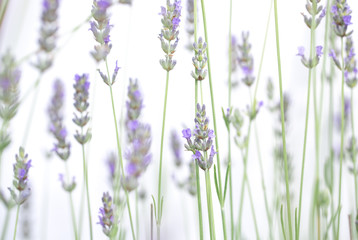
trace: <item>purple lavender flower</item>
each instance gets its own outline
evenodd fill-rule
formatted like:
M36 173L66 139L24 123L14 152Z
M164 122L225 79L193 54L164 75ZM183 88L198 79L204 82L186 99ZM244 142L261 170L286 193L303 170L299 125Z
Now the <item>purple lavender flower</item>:
M241 68L241 69L244 74L242 81L249 87L254 83L255 77L252 75L253 71L254 62L253 57L250 52L251 50L251 45L248 40L249 36L249 32L242 32L242 45L238 45L239 51L238 58L238 63Z
M17 195L15 192L12 188L8 188L14 201L19 205L23 204L28 198L30 196L31 190L28 186L28 174L30 167L32 167L31 163L32 161L28 159L28 155L27 155L22 147L20 147L19 150L19 154L15 156L16 160L16 162L13 166L14 178L13 182L13 186L17 189L19 193Z
M177 133L175 130L172 130L170 139L171 141L171 147L172 151L174 154L174 161L176 166L179 167L181 166L183 162L182 155L182 150L181 146L182 146Z
M208 128L209 120L206 116L206 110L205 105L201 106L197 103L197 109L196 118L194 119L195 127L193 136L194 138L192 142L191 135L187 133L191 130L185 129L182 131L184 139L185 137L188 142L184 145L187 150L193 153L192 157L197 163L204 171L209 170L213 163L213 159L209 158L207 159L203 156L207 156L206 152L210 149L214 152L213 145L214 131Z
M112 27L110 24L110 18L107 12L108 8L112 5L112 0L93 0L92 15L95 21L90 21L90 29L93 34L95 39L99 44L94 47L95 51L91 52L91 54L97 62L99 62L106 59L112 47L110 43L110 31Z
M194 79L200 81L204 80L207 74L206 66L207 60L206 49L207 51L207 44L204 42L203 41L201 37L200 36L197 43L196 41L193 45L193 49L195 53L195 57L192 58L192 61L195 68L195 71L191 71L193 72L191 74Z
M319 24L326 14L326 9L321 6L318 6L318 1L315 6L314 6L312 2L308 1L306 4L306 8L308 13L310 16L311 17L307 17L306 15L302 13L303 17L304 17L304 21L308 28L312 29L313 19L314 16L315 20L314 25L315 23L314 29L316 29ZM317 14L319 16L316 18Z
M159 33L159 38L161 42L161 47L165 54L165 59L161 59L160 62L161 66L167 71L172 70L176 64L176 61L171 59L174 53L179 39L178 40L179 31L177 30L179 26L181 13L181 0L175 0L173 4L168 0L166 8L161 6L161 12L159 13L162 17L162 20L161 20L163 27L160 34ZM174 44L170 44L172 40L176 40Z
M84 74L80 75L76 74L75 77L75 83L73 86L75 90L74 97L74 106L78 113L75 112L74 115L73 122L82 129L86 126L90 119L87 110L89 106L88 97L89 99L89 91L90 83L88 80L88 74ZM91 138L91 130L92 129L88 128L85 134L76 130L75 138L79 143L83 145L87 143Z
M117 234L118 228L115 220L116 218L114 214L115 214L114 204L112 198L109 194L108 191L107 193L103 193L102 201L103 205L104 206L99 209L99 222L96 224L100 224L102 227L103 233L110 238L110 239Z
M64 178L64 174L59 174L59 181L61 182L62 186L63 189L67 192L71 192L75 189L76 185L75 177L73 175L71 183L70 181L66 181Z
M351 11L349 6L346 1L347 0L336 0L336 2L332 7L331 9L333 22L333 29L337 36L343 37L348 36L352 34L352 30L348 33L347 34L348 26L352 24L351 19L351 15L352 11Z
M4 54L1 60L0 71L0 105L1 109L0 114L0 118L5 122L10 122L17 113L19 104L19 85L21 74L20 70L16 66L14 58L9 51ZM0 135L4 135L1 137L5 137L7 131L1 131ZM2 142L6 143L7 141Z
M354 50L353 41L351 37L347 37L345 49L347 57L344 60L345 77L345 81L348 87L353 88L357 83L357 63L355 58L355 54Z
M250 108L247 104L247 114L251 120L254 120L256 117L259 111L263 105L264 104L263 101L260 101L257 105L255 104L257 106L251 107Z
M58 16L59 0L43 0L42 5L43 9L42 10L41 24L40 31L40 37L38 41L40 47L40 51L37 56L37 63L33 65L41 72L45 72L49 68L51 67L53 59L52 53L56 46L56 34L58 30L58 26L57 21Z
M295 55L301 57L301 61L304 66L308 68L313 68L317 66L319 62L321 55L322 57L323 51L322 53L323 47L321 46L316 46L316 50L315 55L313 58L306 58L304 52L305 50L303 46L299 46L301 47L298 47L298 53Z
M135 189L138 185L138 179L141 174L145 171L151 160L150 145L151 147L151 130L149 125L142 123L139 119L143 105L143 100L142 95L139 89L138 80L133 81L130 78L130 83L128 89L128 96L129 100L126 104L127 108L126 120L127 132L127 136L129 145L125 153L125 157L128 161L127 165L126 170L125 178L122 178L122 185L129 191Z
M67 135L67 131L63 123L63 115L64 93L64 83L60 80L56 80L53 87L54 91L50 104L48 108L48 113L50 120L50 125L49 129L57 141L53 149L60 158L65 161L69 158L70 154L70 147L71 147L70 143L66 141Z

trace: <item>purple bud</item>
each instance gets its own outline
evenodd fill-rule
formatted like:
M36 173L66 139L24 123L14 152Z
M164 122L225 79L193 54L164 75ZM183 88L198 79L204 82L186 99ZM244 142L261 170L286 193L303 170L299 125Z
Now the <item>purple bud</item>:
M202 156L200 152L198 151L197 150L193 156L192 154L192 159L195 160L197 159L200 160Z
M299 46L301 47L298 47L298 53L295 55L298 56L304 57L304 53L305 49L303 46Z
M186 128L188 129L183 129L182 132L184 138L189 139L191 138L191 132L190 128Z
M215 136L214 131L210 129L208 133L208 137L212 139L216 137Z
M214 147L212 144L210 155L210 158L213 158L216 153L217 155L217 152L215 152Z
M351 16L349 15L345 16L342 17L344 18L342 18L344 22L345 25L351 25L352 24L351 21Z
M321 46L316 46L316 54L318 58L322 56L323 52L322 51L323 47Z
M323 18L326 14L326 8L322 8L324 9L322 10L320 16L319 14L319 18Z

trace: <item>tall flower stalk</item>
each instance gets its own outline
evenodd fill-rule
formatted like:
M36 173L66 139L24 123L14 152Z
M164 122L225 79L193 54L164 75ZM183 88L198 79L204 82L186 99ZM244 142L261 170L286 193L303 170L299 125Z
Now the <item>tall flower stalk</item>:
M322 19L325 15L325 10L322 6L318 7L317 2L314 0L306 3L306 8L311 17L309 18L303 14L305 22L307 26L311 30L310 49L310 54L307 60L304 54L304 47L299 47L299 51L297 55L301 57L301 61L305 67L309 68L308 80L307 97L306 110L305 127L303 148L302 163L301 172L300 191L298 213L297 226L295 230L295 238L299 240L299 236L301 213L302 194L303 186L304 170L305 164L306 148L308 125L310 100L311 84L311 80L312 74L315 68L318 64L319 60L322 55L322 46L314 47L315 37L315 31ZM319 126L318 122L319 118L317 114L316 101L316 89L314 85L315 99L315 127L316 161L316 182L314 190L314 208L319 212L316 201L319 188ZM314 216L314 211L311 215ZM320 14L317 18L315 17ZM314 49L316 50L314 54ZM319 219L319 214L317 216Z
M165 59L161 59L160 63L164 70L166 70L166 81L164 103L161 137L161 145L160 150L158 190L157 204L154 204L157 211L155 215L156 216L157 232L157 239L160 240L160 228L163 210L163 197L161 194L162 168L163 148L164 140L165 124L167 101L168 92L169 76L169 72L174 68L176 64L176 60L173 60L172 58L177 46L179 39L178 37L179 33L178 29L180 21L181 11L181 0L175 0L174 3L170 3L170 0L167 0L166 8L161 6L161 12L159 13L162 17L162 20L161 20L163 27L159 36L161 43L161 47L165 54ZM175 40L173 44L170 43Z
M284 168L285 168L286 190L287 212L289 231L289 239L292 240L293 238L292 223L291 212L291 208L290 191L289 189L288 170L287 160L286 141L285 125L284 118L285 120L284 111L283 94L282 85L282 81L281 60L280 51L279 34L278 17L277 4L277 0L274 0L275 23L276 48L277 52L278 73L279 77L280 100L281 116L282 140L283 144Z
M192 132L190 128L185 129L182 131L184 139L188 142L184 145L187 151L191 151L193 153L192 158L201 169L205 171L208 213L210 233L210 240L216 239L214 218L213 211L213 206L211 188L211 183L209 170L213 164L213 158L217 153L214 149L213 142L213 138L215 138L214 131L208 128L209 120L206 116L206 109L204 105L197 104L197 111L196 116L194 120L195 124L195 128L193 131L193 141L192 138Z
M93 0L92 15L95 20L90 22L91 29L95 39L99 44L94 47L94 51L90 53L97 62L105 61L107 74L103 74L100 70L98 70L101 77L105 84L109 86L111 101L113 115L116 135L117 148L119 161L119 164L116 164L116 177L114 186L118 186L117 187L114 192L114 202L117 203L119 198L119 187L120 175L125 179L125 174L123 165L122 154L122 150L119 137L119 133L115 108L113 96L113 92L112 87L115 82L119 69L116 61L116 66L111 77L110 75L108 65L107 57L110 52L112 45L110 42L110 31L112 27L110 24L110 17L107 11L109 7L113 4L111 0ZM126 202L130 221L132 237L133 239L137 239L136 238L132 216L131 211L128 191L124 189L126 198ZM115 224L118 224L117 221L115 221Z
M342 177L342 170L343 160L344 148L345 108L344 91L345 77L345 73L348 67L350 66L348 61L345 61L344 54L344 38L351 35L352 31L348 32L348 26L352 24L351 21L351 14L352 12L346 0L336 0L335 4L331 8L333 23L333 29L336 35L341 38L341 60L339 61L335 54L334 49L330 54L333 60L336 65L341 71L341 126L340 162L339 179L338 205L338 209L342 208L341 207ZM340 224L340 216L341 211L338 211L337 228L337 232L335 238L339 240ZM350 56L348 55L346 59L349 60Z
M217 179L215 176L215 182L218 182L217 186L217 193L219 200L221 209L222 223L224 238L225 240L226 238L226 223L224 205L225 204L224 193L222 186L221 173L221 168L219 152L218 135L218 133L216 123L215 104L214 99L214 95L212 83L211 67L210 62L209 46L208 35L206 18L206 14L204 0L201 0L201 5L203 21L204 27L205 41L207 45L207 59L208 71L209 83L210 91L211 103L213 118L214 131L216 136L215 139L215 147L218 153L216 155L217 160L217 164L216 164L218 169L217 174L218 172ZM216 172L214 168L214 173Z
M64 179L64 175L60 173L59 179L62 183L62 187L65 191L69 193L72 221L74 231L75 239L78 240L78 234L75 215L74 210L74 206L73 202L72 193L76 186L75 178L73 178L71 182L69 178L68 159L70 156L71 144L68 142L67 137L68 134L63 122L64 121L63 110L65 92L64 91L64 83L60 80L56 80L53 87L54 92L48 109L48 113L50 120L50 131L56 140L53 150L60 159L64 161L65 165L66 173L66 179Z
M82 76L78 75L75 76L75 83L73 86L75 90L74 97L74 106L77 112L74 113L73 121L77 126L81 128L80 132L76 131L75 138L79 144L81 144L82 149L83 165L83 170L84 182L86 187L87 201L88 212L89 220L90 238L93 239L92 220L90 199L88 179L88 163L86 162L85 149L85 144L89 142L91 138L91 130L92 129L88 128L85 134L84 132L84 128L90 120L87 109L88 109L89 105L88 99L89 95L89 89L90 83L88 80L88 74L83 74Z

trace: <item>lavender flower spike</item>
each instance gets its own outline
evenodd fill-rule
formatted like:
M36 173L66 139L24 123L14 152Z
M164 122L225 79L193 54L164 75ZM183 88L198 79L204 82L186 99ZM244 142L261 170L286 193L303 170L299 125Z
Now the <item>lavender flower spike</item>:
M172 60L172 56L174 53L178 43L179 39L178 37L179 33L178 29L180 21L181 11L182 7L181 6L181 0L175 0L172 5L169 0L167 0L167 8L161 6L161 12L158 14L163 16L161 21L163 26L160 35L159 33L159 38L161 42L161 47L165 54L165 59L160 60L161 66L167 71L172 70L176 64L176 60ZM174 44L170 43L175 40Z
M196 161L200 168L205 171L210 169L213 163L213 158L216 153L213 147L213 138L215 137L212 130L208 128L209 120L206 116L206 112L205 105L201 106L197 103L197 109L196 118L194 119L195 127L193 136L194 138L192 142L191 135L187 134L189 132L187 128L183 130L183 137L186 138L187 142L184 146L189 151L193 152L192 158ZM209 151L210 148L211 150L209 158L205 157L209 154L204 154Z
M316 5L313 5L313 3L309 1L307 1L306 8L309 15L311 15L311 17L307 17L306 15L302 13L302 14L304 18L304 22L306 23L307 27L311 29L313 27L315 30L323 18L326 14L326 9L321 6L317 7L319 1L318 0ZM312 26L313 22L312 18L315 17L315 24L316 25ZM316 18L317 14L319 16Z
M102 227L103 233L110 239L112 239L112 237L116 236L118 229L117 224L115 224L114 207L112 199L108 192L107 193L103 193L102 201L103 205L104 206L99 209L99 222L96 224L100 224Z
M352 24L351 21L351 15L352 11L350 9L349 5L348 5L346 0L336 0L336 2L332 7L331 9L333 22L333 29L337 36L343 37L351 35L353 31L351 31L347 33L348 27L348 26Z
M194 79L199 81L204 80L207 74L207 70L205 69L207 61L206 51L207 47L207 44L204 42L203 41L201 37L200 36L198 42L193 44L193 48L195 53L195 57L192 58L192 61L195 68L195 71L191 71L193 72L191 74Z
M33 65L41 72L45 72L49 68L51 67L53 59L53 51L56 46L56 38L57 38L56 34L58 30L58 26L57 21L58 16L59 0L43 0L42 5L43 7L41 20L42 22L40 30L40 37L38 41L40 47L40 51L37 57L38 58L37 63Z
M345 49L347 57L344 59L345 63L345 80L348 87L353 88L356 86L357 82L357 71L358 73L357 67L357 63L355 58L355 54L354 50L353 41L351 37L347 37Z
M48 108L48 113L50 120L50 125L49 129L57 141L53 149L60 158L65 161L69 158L71 145L67 140L67 131L63 123L63 115L64 93L64 83L60 80L56 80L54 84L54 93Z
M249 33L247 32L243 32L242 35L242 41L243 41L242 45L238 45L239 51L238 58L238 62L241 69L244 74L244 78L242 80L249 88L253 83L256 78L252 75L253 71L254 61L253 57L250 52L251 50L251 45L248 41Z
M112 25L110 25L110 17L107 12L108 8L112 5L112 0L94 0L92 9L91 13L95 21L90 21L90 29L93 34L95 39L99 44L94 47L95 51L91 52L91 54L97 62L99 62L106 59L112 47L110 43L110 32Z
M182 155L181 143L180 142L179 137L176 131L174 130L173 129L171 133L171 137L170 139L172 152L174 153L174 161L176 166L179 167L181 166L183 162Z
M22 147L20 147L19 150L19 155L15 155L16 161L16 162L13 166L14 175L13 186L17 189L19 193L17 195L15 192L12 188L8 188L14 201L19 205L23 204L28 198L30 196L31 190L28 186L28 174L30 167L32 167L31 163L32 161L28 159L28 155L27 155Z
M75 83L73 86L75 90L74 97L74 104L75 108L79 114L74 113L74 115L73 122L78 126L82 128L86 126L90 119L87 110L89 106L88 97L89 99L89 89L90 83L88 80L88 74L87 74L80 75L75 75ZM75 138L79 143L83 145L87 143L91 138L91 130L92 129L88 128L85 134L81 133L80 133L76 130Z

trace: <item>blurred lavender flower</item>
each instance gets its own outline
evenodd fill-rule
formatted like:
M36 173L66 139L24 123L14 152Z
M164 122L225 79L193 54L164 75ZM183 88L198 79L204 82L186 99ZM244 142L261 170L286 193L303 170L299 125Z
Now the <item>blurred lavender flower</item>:
M216 153L214 149L213 142L214 136L214 131L208 128L209 120L206 116L206 110L205 105L200 106L200 104L197 104L197 110L196 117L194 120L195 124L195 128L193 132L194 141L191 140L192 134L190 129L183 129L182 133L187 142L184 146L187 150L193 153L192 157L194 161L196 161L200 168L205 171L210 169L213 163L213 158ZM209 158L206 153L210 150Z
M357 65L355 57L355 53L353 43L353 41L351 37L347 37L345 49L346 51L345 66L345 80L348 87L352 88L356 86L357 82L357 74L358 70L357 69Z
M139 119L143 105L143 100L142 95L139 89L138 80L132 81L130 78L130 83L128 89L128 95L129 101L126 102L127 110L126 123L129 146L125 154L125 157L128 161L126 168L125 178L122 178L122 185L129 191L134 190L138 185L138 179L140 175L144 172L151 161L151 155L150 151L151 141L151 131L150 126L139 121Z
M333 29L337 36L343 37L351 35L353 31L348 32L347 34L348 25L351 25L351 14L352 12L346 0L336 0L335 4L331 7L331 10L333 22Z
M91 119L89 118L87 110L89 106L88 98L89 96L89 89L90 83L88 80L88 74L84 74L81 76L77 74L75 76L75 83L73 86L75 90L74 97L75 102L74 103L75 108L79 114L78 116L75 112L74 115L73 121L77 126L81 127L81 133L79 133L76 129L75 139L82 145L86 144L91 138L91 130L92 129L88 128L85 135L83 132L83 127L85 127L89 121Z
M312 58L310 58L306 59L304 52L305 50L303 46L299 46L301 47L298 47L298 52L296 55L301 57L301 61L304 66L311 69L317 66L319 62L320 58L323 54L322 49L323 51L323 47L321 46L316 46L315 56Z
M107 193L103 193L102 201L103 205L104 206L99 209L99 222L96 224L100 224L102 227L103 233L111 239L117 234L118 228L117 223L116 225L115 220L114 211L115 211L113 202L111 197L107 191Z
M344 127L344 131L346 131L348 125L349 117L351 113L351 109L350 98L346 97L344 99L344 112L345 116L344 121L345 119ZM334 119L334 124L336 128L340 133L341 130L341 109L336 113Z
M6 122L10 121L16 114L18 109L19 103L19 83L21 75L20 70L16 68L15 60L11 53L7 52L2 58L2 63L0 66L0 101L1 105L0 110L0 117Z
M118 160L117 155L114 151L107 155L106 162L109 172L110 179L109 177L109 179L112 186L114 187L116 175L116 167Z
M53 51L56 46L56 34L58 30L58 26L57 21L58 16L59 0L43 0L42 5L42 13L41 22L42 20L40 31L40 37L38 41L40 47L40 51L37 56L37 63L33 65L41 72L45 72L49 68L51 67L53 60Z
M186 33L187 31L189 41L188 42L187 48L191 51L193 47L192 45L194 33L194 1L192 0L187 0L187 8L186 25Z
M183 162L182 155L182 150L181 146L182 146L178 136L177 132L173 129L171 133L170 141L171 145L171 148L174 155L174 161L176 166L179 167L181 166Z
M19 155L15 154L16 162L13 166L14 177L13 184L14 188L18 190L18 194L16 194L14 190L12 188L8 188L14 201L19 205L23 204L28 198L31 194L31 190L28 186L28 174L29 170L32 166L31 164L32 160L28 160L28 155L27 155L22 147L20 147L19 150Z
M302 14L304 18L304 22L306 23L307 27L311 29L312 27L312 18L314 15L315 19L315 24L314 29L316 29L325 15L326 15L326 9L321 6L320 5L317 9L317 3L321 1L319 1L318 0L316 4L311 3L313 2L307 1L306 5L306 9L309 15L311 15L312 16L308 17L303 13L300 14ZM319 15L316 19L316 17L319 13Z
M60 80L56 80L53 87L54 91L50 104L48 108L48 113L50 120L50 132L53 134L57 141L53 149L60 158L65 161L69 158L71 145L66 139L67 137L67 131L63 123L63 115L64 93L64 83Z
M108 79L107 75L103 74L98 68L98 71L101 77L105 84L109 85L107 86L111 86L115 83L118 72L120 68L119 66L118 68L118 61L116 61L116 65L111 79Z
M91 13L95 21L90 21L90 29L93 34L95 39L99 44L94 47L95 51L91 52L91 54L97 62L99 62L106 59L112 47L112 44L110 44L110 32L112 25L110 25L110 17L107 12L108 8L112 5L112 0L94 0L92 9Z
M238 63L241 68L241 69L244 74L244 78L242 80L249 88L253 83L256 78L252 75L253 73L253 68L254 62L253 57L250 52L251 50L251 45L248 41L249 36L249 32L242 32L242 45L238 45L239 50L238 57Z
M174 0L173 4L170 3L170 0L167 0L167 8L161 6L161 11L158 15L162 15L162 20L161 20L163 27L160 34L159 33L159 38L161 42L161 47L165 54L165 59L161 59L160 62L161 66L167 71L172 70L176 64L176 61L171 59L174 53L178 43L179 39L178 37L179 33L178 29L180 21L181 11L182 7L181 6L181 0ZM171 40L175 40L174 44L171 44Z
M259 111L263 105L263 101L260 101L257 105L256 102L254 107L251 107L247 105L247 115L249 116L250 120L254 120L256 117Z
M205 69L207 61L206 51L207 47L207 44L204 42L203 41L201 37L199 37L198 43L194 43L193 45L193 49L195 53L195 57L192 58L192 61L195 68L195 71L193 71L192 70L191 75L194 79L199 81L204 80L207 74L207 70Z
M128 130L127 133L128 140L131 144L135 138L136 134L136 130L139 124L139 119L143 106L143 99L142 94L139 89L138 80L136 79L133 81L131 78L130 81L128 88L128 94L127 94L129 101L126 102L127 111L125 123Z
M59 180L61 183L64 190L70 193L71 192L75 189L76 185L75 177L73 175L72 180L73 181L67 181L64 179L64 175L63 174L59 174Z

